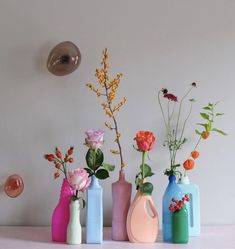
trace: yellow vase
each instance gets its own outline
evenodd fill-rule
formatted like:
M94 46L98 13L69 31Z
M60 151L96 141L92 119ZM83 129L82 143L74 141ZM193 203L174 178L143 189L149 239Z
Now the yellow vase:
M138 191L132 203L128 212L127 221L127 230L128 236L130 241L134 243L153 243L156 241L158 234L159 227L159 223L158 214L151 196L149 195L143 195ZM149 208L146 207L149 206Z

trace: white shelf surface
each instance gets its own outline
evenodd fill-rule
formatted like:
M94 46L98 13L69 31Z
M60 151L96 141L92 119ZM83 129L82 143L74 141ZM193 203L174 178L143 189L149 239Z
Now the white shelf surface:
M111 240L111 228L104 228L104 242L101 244L89 244L73 245L73 246L61 243L56 243L51 241L50 227L6 226L0 226L0 249L48 249L59 248L57 249L65 248L69 249L71 248L75 249L76 248L88 249L92 248L115 249L145 249L152 248L161 249L176 248L205 249L235 249L235 225L224 225L220 226L206 226L202 227L202 232L200 237L191 237L188 244L177 244L163 243L161 233L156 243L150 244L136 244L128 242L119 242Z

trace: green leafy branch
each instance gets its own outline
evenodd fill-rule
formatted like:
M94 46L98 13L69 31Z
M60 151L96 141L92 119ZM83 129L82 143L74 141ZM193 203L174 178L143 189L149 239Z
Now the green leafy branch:
M195 151L203 137L205 139L209 136L210 132L214 132L218 133L222 135L227 135L225 132L220 129L214 127L214 123L216 118L225 114L224 113L216 112L215 113L215 108L219 102L215 102L217 103L208 103L208 105L202 108L204 111L205 112L201 112L200 115L204 122L202 123L198 123L196 124L204 128L200 132L197 128L195 131L196 134L199 135L199 138L194 148Z
M99 149L89 149L86 155L86 162L88 167L87 168L83 168L86 170L90 177L94 174L97 178L102 180L108 178L109 176L109 172L110 172L114 171L115 167L114 165L109 165L111 164L104 163L104 157L103 152Z

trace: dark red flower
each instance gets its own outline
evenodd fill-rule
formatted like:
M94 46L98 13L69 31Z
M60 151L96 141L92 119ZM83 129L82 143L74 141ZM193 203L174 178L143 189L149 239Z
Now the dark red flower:
M165 98L166 98L171 101L178 102L178 100L176 96L170 93L167 93L163 95L164 97Z
M162 90L163 94L167 94L168 92L169 91L165 88L162 88Z

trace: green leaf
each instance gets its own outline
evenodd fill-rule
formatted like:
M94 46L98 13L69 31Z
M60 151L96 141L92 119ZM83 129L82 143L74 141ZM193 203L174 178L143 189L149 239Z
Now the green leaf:
M201 132L196 129L195 132L196 134L201 135Z
M95 175L97 178L102 180L108 178L109 176L109 172L105 169L99 169L95 174Z
M151 167L149 165L145 164L144 165L144 177L151 177L151 176L155 174L153 173ZM140 168L142 172L142 165L140 165Z
M207 120L209 120L209 115L205 113L200 113L201 117Z
M95 170L95 150L89 149L87 152L86 156L86 160L87 166L93 170Z
M209 108L210 107L213 107L213 104L212 103L208 103Z
M144 195L151 195L152 191L153 191L153 187L152 183L148 182L145 182L145 183L141 185L140 190L140 192Z
M216 128L213 128L212 131L214 131L223 135L227 135L225 132Z
M135 179L136 189L137 190L138 190L140 186L141 180L139 177L141 174L141 172L137 174Z
M103 152L99 149L97 149L96 152L96 164L97 166L101 166L103 164L104 158Z
M90 178L94 173L91 169L87 168L84 168L87 172L89 175Z
M199 123L196 124L202 126L205 128L207 127L207 124Z
M211 122L208 123L208 125L207 123L205 127L206 131L210 131L212 128Z
M102 165L104 158L103 153L100 149L94 150L96 149L89 149L86 155L86 160L88 167L92 169L92 170L96 170L98 168Z
M208 106L203 107L202 109L206 110L210 110L212 109Z
M113 171L114 171L115 167L114 165L106 164L108 163L103 163L102 165L104 169L105 169L110 172Z
M220 116L225 114L224 113L216 113L216 116Z

